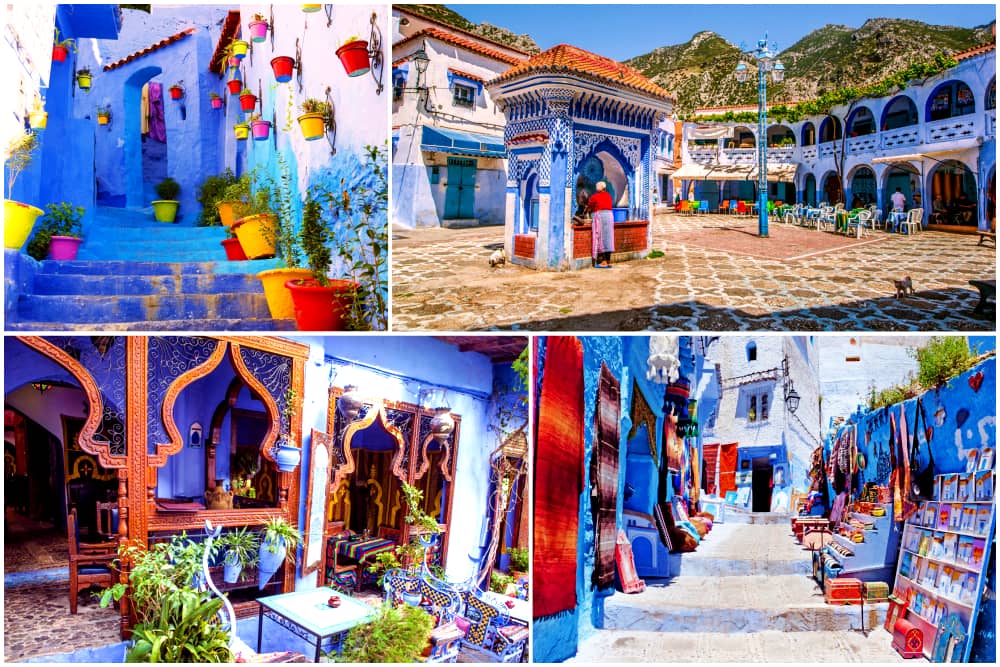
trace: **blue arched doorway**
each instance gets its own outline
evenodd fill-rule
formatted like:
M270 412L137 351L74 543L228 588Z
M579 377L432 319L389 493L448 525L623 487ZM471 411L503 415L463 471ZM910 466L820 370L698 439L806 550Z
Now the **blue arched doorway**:
M125 82L123 95L125 114L124 146L125 156L126 206L138 208L147 204L144 190L144 166L143 162L142 111L143 107L142 94L143 86L152 79L162 73L162 68L154 66L138 69Z

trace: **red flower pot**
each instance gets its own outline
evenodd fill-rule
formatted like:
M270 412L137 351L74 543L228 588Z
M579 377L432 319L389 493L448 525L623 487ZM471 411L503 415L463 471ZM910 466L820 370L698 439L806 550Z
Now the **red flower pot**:
M236 95L240 93L242 89L242 82L238 79L232 79L227 82L227 86L229 90L232 95Z
M211 98L211 104L212 108L217 109L222 108L223 104L223 100L220 98Z
M67 47L60 45L54 45L52 52L52 60L56 62L64 63L68 55L68 51Z
M349 77L357 77L365 74L369 71L368 42L363 40L356 40L345 44L336 51L337 56L339 57Z
M224 249L226 254L227 260L232 261L240 261L248 259L240 243L238 238L230 238L220 242Z
M295 62L293 58L286 56L279 56L271 59L271 64L276 81L284 83L292 80L292 72Z
M169 89L170 93L172 99L177 100L181 99L183 95L183 89L179 87L175 86Z
M244 94L239 97L242 112L243 111L246 112L253 111L256 106L257 97L252 94Z
M328 287L319 286L314 279L306 280L289 280L285 286L290 291L293 301L297 329L304 331L341 331L346 326L357 284L346 280L331 280Z

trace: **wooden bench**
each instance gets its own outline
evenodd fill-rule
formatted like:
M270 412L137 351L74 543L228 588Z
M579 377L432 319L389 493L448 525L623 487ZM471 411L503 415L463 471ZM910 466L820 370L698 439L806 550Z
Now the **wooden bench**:
M991 298L995 306L996 286L996 280L968 280L969 284L978 289L980 298L979 302L973 312L975 315L980 316L985 314Z
M979 240L978 245L983 245L987 240L991 240L994 246L996 246L996 233L987 231L979 231Z

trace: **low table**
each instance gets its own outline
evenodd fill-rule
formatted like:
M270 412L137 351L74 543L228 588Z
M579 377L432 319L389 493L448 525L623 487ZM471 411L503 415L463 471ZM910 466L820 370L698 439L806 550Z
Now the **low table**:
M528 625L531 614L529 603L525 600L510 597L490 591L481 592L481 597L490 603L499 608L506 610L511 619ZM507 602L511 600L514 604L513 607L508 607Z
M995 301L996 291L996 280L969 280L969 284L978 289L980 298L979 302L973 312L976 315L985 315L991 296Z
M263 621L266 616L298 637L316 645L314 662L319 662L323 645L328 644L333 648L338 647L347 631L356 626L370 621L377 612L367 605L332 589L324 587L261 598L257 600L261 609L258 625L257 652L261 651ZM342 604L336 608L329 607L327 602L332 595L339 595Z

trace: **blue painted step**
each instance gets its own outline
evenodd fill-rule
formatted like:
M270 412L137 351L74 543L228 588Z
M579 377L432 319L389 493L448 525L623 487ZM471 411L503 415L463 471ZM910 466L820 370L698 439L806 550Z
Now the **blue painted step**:
M48 260L41 262L39 276L54 274L106 275L171 275L180 276L184 275L255 274L261 271L277 268L279 262L273 259L261 260L210 262L160 262L112 261L58 261Z
M143 322L93 322L75 323L53 322L15 322L6 324L6 331L182 331L215 332L238 331L296 331L295 320L255 319L189 319L187 320L167 320Z
M18 302L18 316L20 320L65 322L63 323L161 321L165 320L269 318L269 311L263 294L224 293L218 294L149 295L125 296L39 295L23 295Z
M36 279L34 290L35 295L79 295L110 296L127 294L178 295L193 293L214 294L231 292L250 293L262 293L262 285L258 279L248 274L181 274L131 275L125 274L63 273L40 274Z

